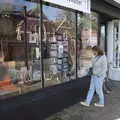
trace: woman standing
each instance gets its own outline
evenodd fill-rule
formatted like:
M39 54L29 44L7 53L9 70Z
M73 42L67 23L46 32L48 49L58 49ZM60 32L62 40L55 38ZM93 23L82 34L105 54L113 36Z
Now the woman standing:
M103 52L99 47L95 46L92 49L93 55L94 53L94 58L92 60L92 74L90 86L85 102L79 102L84 106L89 107L89 106L91 103L93 96L95 92L96 90L96 92L99 97L99 102L94 104L95 106L100 107L104 107L104 100L103 87L104 79L106 75L107 69L107 61L106 57Z

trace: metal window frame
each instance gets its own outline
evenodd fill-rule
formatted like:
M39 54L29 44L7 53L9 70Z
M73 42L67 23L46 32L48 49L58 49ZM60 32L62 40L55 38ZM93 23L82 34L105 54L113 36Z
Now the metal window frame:
M40 48L41 58L40 62L41 60L40 65L41 63L41 72L42 84L42 88L44 88L45 81L44 80L44 67L43 58L43 54L42 49L43 51L42 46L43 48L42 43L42 29L43 17L42 18L43 14L43 3L41 1L40 6L40 19L39 23L40 29L40 43L42 44L38 44L41 46L39 46Z

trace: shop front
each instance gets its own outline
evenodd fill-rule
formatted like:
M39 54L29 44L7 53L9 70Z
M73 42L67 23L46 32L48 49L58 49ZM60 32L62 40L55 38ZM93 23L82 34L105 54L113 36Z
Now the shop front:
M62 0L61 2L50 0L44 0L41 2L38 0L2 0L0 3L0 29L0 66L0 99L7 98L7 96L12 96L25 94L34 91L42 90L44 88L52 87L57 85L61 85L67 83L78 80L78 78L82 79L83 77L87 76L89 68L91 65L91 59L92 55L90 47L99 44L104 50L108 54L108 59L113 59L109 56L111 49L110 44L107 43L111 37L110 31L112 26L110 20L118 19L119 15L118 12L119 8L112 5L106 1L84 0ZM115 34L115 39L117 39L117 34L119 26L119 21L114 20ZM115 59L119 59L117 52L114 52ZM118 42L114 44L116 50L118 50ZM119 65L119 61L118 62L114 62L114 64ZM111 11L110 14L108 7Z
M74 1L63 0L59 2L51 0L46 0L42 2L35 0L5 0L0 2L0 28L1 26L0 35L0 50L1 70L6 69L0 73L1 78L0 83L0 98L5 98L10 95L14 95L23 94L33 91L56 85L60 85L62 83L66 83L83 77L87 75L89 67L91 66L91 59L92 55L89 47L98 44L98 15L94 12L90 13L90 0L83 1L83 0Z
M9 118L13 115L13 119L18 119L17 115L21 113L19 119L23 119L27 117L29 119L33 117L36 119L40 118L48 113L55 111L56 112L60 108L64 107L74 103L84 97L88 88L89 82L90 79L87 76L89 68L91 65L91 61L92 53L90 47L99 44L104 50L107 54L109 60L112 60L111 53L112 50L110 46L109 42L111 42L111 32L113 26L111 21L114 19L118 19L119 14L118 13L119 9L112 5L107 3L107 0L103 1L99 0L63 0L59 1L51 0L43 0L42 2L39 0L0 0L0 62L0 100L0 107L1 105L0 111L2 111L1 117ZM115 23L115 31L118 31L118 22L114 21ZM12 96L12 98L7 99L7 98ZM118 65L118 62L115 64Z

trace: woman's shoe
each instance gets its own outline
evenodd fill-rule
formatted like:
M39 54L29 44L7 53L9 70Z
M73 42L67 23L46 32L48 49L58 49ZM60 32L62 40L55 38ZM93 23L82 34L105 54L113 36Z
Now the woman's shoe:
M99 107L104 107L104 104L96 103L95 102L94 106Z
M80 102L80 104L86 107L89 107L90 105L88 103L84 102Z

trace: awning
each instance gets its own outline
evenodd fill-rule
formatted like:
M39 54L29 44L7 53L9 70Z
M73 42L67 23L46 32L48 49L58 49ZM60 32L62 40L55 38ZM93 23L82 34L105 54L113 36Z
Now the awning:
M109 3L104 0L91 0L91 10L94 11L98 12L99 13L104 14L110 17L111 18L116 19L120 19L120 8L117 7L112 4ZM108 0L110 1L112 0Z
M104 0L107 2L119 8L120 8L120 0Z

